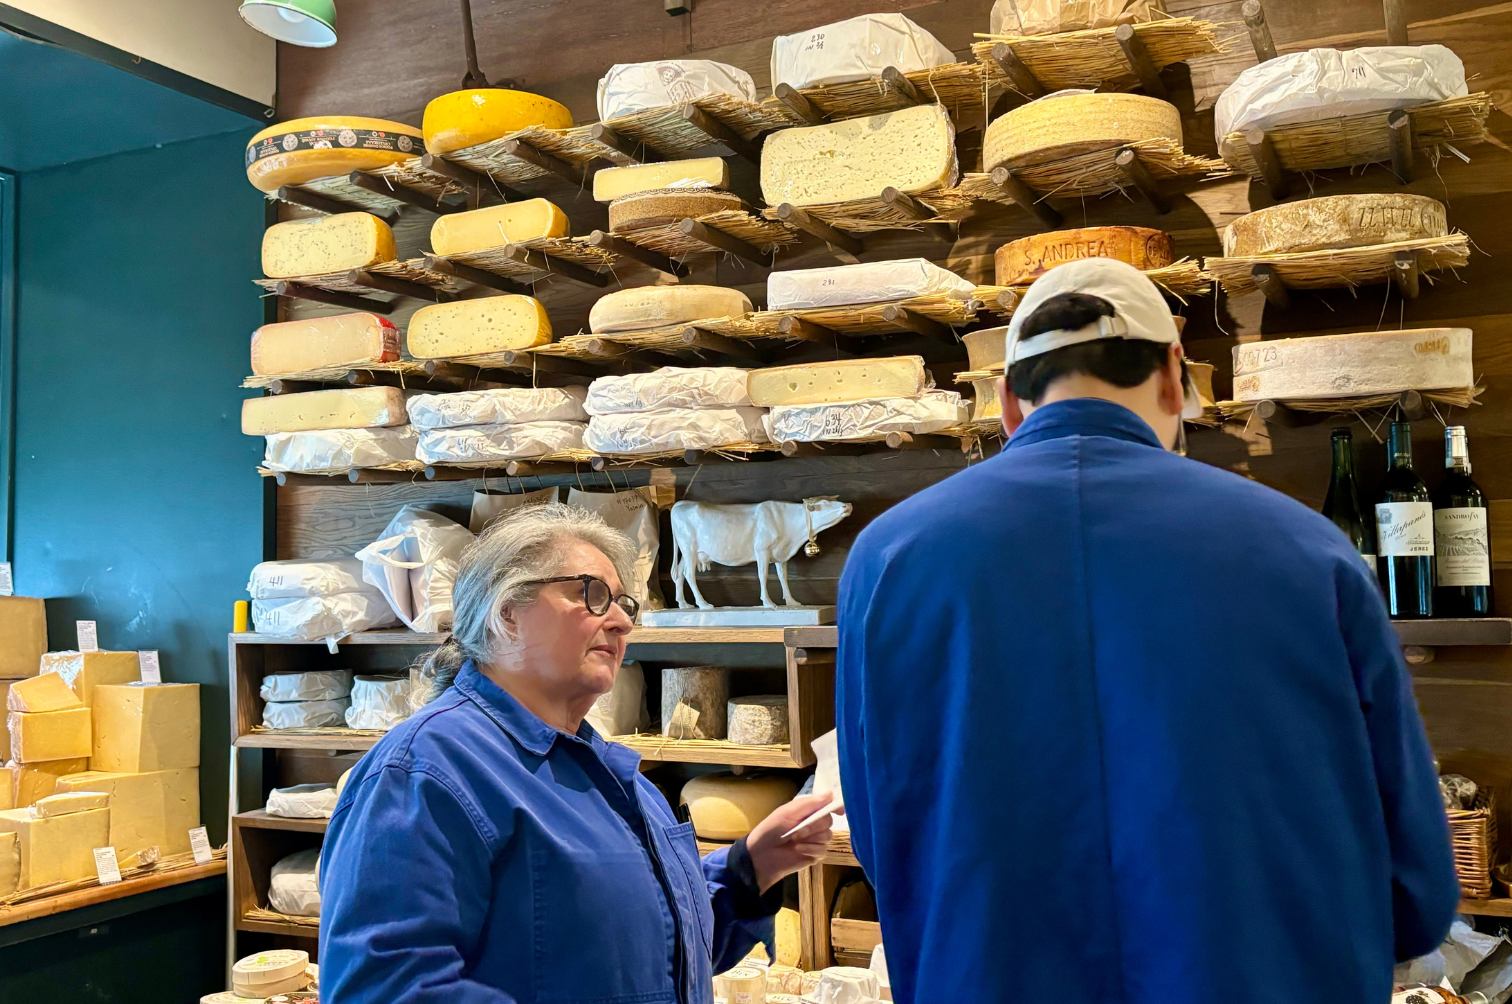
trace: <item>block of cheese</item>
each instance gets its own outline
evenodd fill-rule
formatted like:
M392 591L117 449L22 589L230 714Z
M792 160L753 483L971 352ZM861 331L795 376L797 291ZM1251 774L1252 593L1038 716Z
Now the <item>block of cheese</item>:
M8 724L6 724L7 715L0 715L0 756L7 754L9 749L9 737ZM0 680L0 697L8 698L9 689L17 680ZM12 807L0 797L0 808L7 808ZM6 787L0 784L0 788Z
M18 763L31 763L89 756L91 752L91 709L83 706L64 710L34 713L8 712L8 726L11 737L10 758Z
M887 186L909 193L919 193L955 185L958 175L953 126L943 106L928 103L882 114L814 126L780 130L767 137L762 151L760 177L763 196L770 206L782 203L804 206L877 198Z
M984 170L990 172L1000 166L1015 168L1040 164L1143 140L1168 139L1180 142L1182 137L1180 114L1174 104L1137 94L1066 92L1023 104L991 122L984 137L983 154Z
M424 110L422 128L426 150L438 156L501 138L534 125L550 129L567 129L573 125L571 112L559 102L531 93L503 88L482 88L449 92L431 100Z
M589 388L585 408L590 415L642 412L660 409L696 409L749 407L751 403L747 391L747 371L733 367L664 367L653 372L606 376L595 379Z
M6 702L7 710L13 712L47 712L83 707L83 703L66 681L59 674L50 672L23 680L17 681L9 687Z
M661 705L661 726L663 735L681 739L722 740L726 738L727 725L726 718L729 695L729 670L721 667L698 666L694 667L667 667L662 670Z
M53 794L40 799L34 804L33 811L40 816L55 816L87 810L108 808L110 801L110 795L104 792L90 791L72 791Z
M40 670L40 661L47 650L47 635L44 600L32 597L12 596L0 596L0 677L16 678L36 675Z
M755 1004L766 1000L767 979L765 966L743 964L715 975L713 981L715 998L733 1004Z
M1436 199L1411 194L1366 194L1322 197L1278 205L1246 214L1229 225L1224 234L1224 255L1241 257L1292 253L1383 244L1443 236L1448 234L1446 207Z
M41 660L42 673L57 673L73 690L86 707L92 706L94 687L104 684L121 684L140 680L138 652L95 651L91 652L61 651L46 653Z
M177 769L136 773L89 770L63 775L56 780L56 793L102 792L109 796L110 840L122 862L148 847L157 846L163 855L187 853L190 849L188 831L200 824L199 797L199 772L197 768Z
M785 405L825 404L892 398L917 398L930 388L930 379L925 371L922 358L916 355L885 358L841 360L833 362L803 364L754 370L748 375L748 391L753 404L762 407Z
M24 889L87 878L96 874L92 849L108 845L109 813L107 809L96 809L53 816L40 816L25 808L0 811L0 833L15 833L19 840L21 867L18 889Z
M401 123L380 119L352 116L318 116L289 120L262 130L249 141L246 150L246 168L249 181L262 192L275 192L279 187L298 185L320 178L346 175L355 170L371 170L400 163L422 153L422 131Z
M570 225L566 216L554 203L542 198L438 216L432 227L430 237L433 253L444 256L462 254L540 238L562 238L570 235Z
M98 725L91 754L91 767L97 770L142 772L199 766L200 751L199 684L126 684L100 687L96 693L95 711Z
M773 87L785 83L794 88L818 87L879 77L890 65L906 73L957 62L952 52L927 31L900 13L879 13L860 16L773 39L770 60L770 79Z
M752 310L752 304L745 294L737 290L711 286L689 285L668 285L664 286L642 286L619 290L600 297L590 309L589 326L593 333L599 334L648 329L698 320L739 316Z
M251 341L251 364L254 375L266 375L301 372L328 367L390 362L398 360L401 354L401 336L398 328L388 319L372 313L355 312L301 320L286 321L263 325L253 333Z
M924 296L948 296L963 300L971 298L976 285L922 258L856 264L810 269L774 271L768 277L768 310L800 309L882 302Z
M706 839L734 841L745 836L770 813L796 796L798 787L789 779L779 776L737 776L722 773L700 775L687 782L682 789L679 802L687 806L697 835Z
M407 420L403 389L386 386L372 386L322 390L244 399L242 410L242 432L247 435L265 435L338 429L370 428L403 425Z
M730 742L742 745L760 745L785 744L789 742L788 699L786 695L759 695L732 698L728 701L726 738Z
M644 192L623 196L609 203L608 220L611 232L624 232L677 223L686 218L696 218L721 212L745 210L745 203L741 198L728 192L711 190L678 189Z
M960 337L968 352L969 367L972 371L1001 370L1005 367L1007 326L1000 326L967 333Z
M769 438L775 442L838 442L871 440L895 432L917 435L926 435L956 426L967 420L967 411L959 393L952 391L930 390L917 397L876 399L843 403L773 406L764 420Z
M634 413L593 416L583 437L585 448L603 454L641 454L671 451L701 450L769 442L762 421L763 410L753 407L694 409L670 408Z
M416 311L410 321L407 332L408 349L416 359L443 358L463 358L505 351L519 350L549 343L552 339L552 328L545 308L537 299L526 295L510 294L428 305Z
M277 223L265 230L262 242L262 264L265 275L271 279L342 272L396 260L397 255L394 237L387 223L372 214L354 212Z
M596 201L611 202L620 197L643 192L667 189L726 189L729 185L728 164L721 158L712 157L668 161L601 169L593 177L593 193Z
M1114 258L1144 271L1168 266L1175 260L1171 235L1163 231L1144 227L1110 226L1058 231L1034 235L1007 243L998 248L994 256L997 285L1026 285L1056 266L1087 258Z
M32 763L17 763L13 761L8 763L12 808L22 808L32 805L39 799L55 793L58 781L63 776L84 771L88 768L88 759L83 756L55 761Z
M332 430L297 433L283 433L266 436L264 466L270 470L299 472L338 471L403 463L414 460L417 437L416 430L407 425L392 427Z
M21 871L20 845L18 836L15 832L0 833L0 897L8 896L18 891Z
M1402 331L1373 332L1260 341L1233 347L1233 390L1236 401L1256 401L1269 399L1345 397L1392 393L1409 390L1465 388L1474 385L1471 330L1466 328L1428 328Z

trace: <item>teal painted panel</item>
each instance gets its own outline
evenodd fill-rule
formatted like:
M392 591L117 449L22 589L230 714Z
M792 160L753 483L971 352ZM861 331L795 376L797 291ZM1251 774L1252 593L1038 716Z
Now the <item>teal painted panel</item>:
M257 286L264 199L245 181L241 158L246 136L233 133L22 175L19 183L17 370L13 554L18 593L47 598L51 649L74 648L76 619L96 619L103 649L159 649L166 679L202 684L202 815L215 842L224 840L229 727L226 642L234 601L243 598L248 571L262 556L263 489L255 472L263 441L239 432L240 381L248 369L248 338L263 316Z

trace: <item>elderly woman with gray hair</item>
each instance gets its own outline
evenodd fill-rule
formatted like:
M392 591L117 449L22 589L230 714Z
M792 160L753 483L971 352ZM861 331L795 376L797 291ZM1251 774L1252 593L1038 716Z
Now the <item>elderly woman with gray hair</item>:
M829 837L829 818L782 836L828 801L826 796L799 798L774 812L741 841L700 858L690 824L679 824L661 793L639 774L639 755L596 734L583 715L615 681L638 605L623 592L635 550L628 539L590 512L563 506L527 507L496 523L464 555L454 590L454 635L429 657L425 673L435 680L426 705L384 737L354 769L329 823L321 864L321 999L328 1004L503 1004L530 1003L711 1004L712 974L735 965L758 940L771 944L772 916L780 906L779 880L818 859Z

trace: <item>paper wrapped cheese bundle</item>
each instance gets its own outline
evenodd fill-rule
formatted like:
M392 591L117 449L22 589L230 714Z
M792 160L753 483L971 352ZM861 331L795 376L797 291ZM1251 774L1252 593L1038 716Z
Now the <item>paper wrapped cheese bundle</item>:
M995 0L989 16L989 33L994 34L1033 35L1079 31L1152 21L1165 16L1164 0Z
M1367 246L1446 236L1448 231L1446 206L1434 198L1407 194L1366 194L1320 197L1268 207L1239 217L1224 230L1224 255L1242 257L1296 253Z
M295 559L263 562L253 567L246 590L255 599L269 599L331 595L348 592L365 591L369 589L363 582L361 561L353 557L324 560Z
M351 696L351 704L344 715L347 726L355 729L387 731L407 718L409 713L408 701L410 686L409 676L396 677L367 675L358 675L355 680Z
M395 614L412 630L424 632L439 631L450 625L452 616L452 590L462 552L475 538L468 529L438 514L415 506L405 506L392 519L379 539L356 554L364 565L364 579L383 594Z
M281 702L265 703L262 724L264 728L275 729L345 727L345 712L350 705L350 697L325 700Z
M441 394L415 394L405 401L411 425L422 430L469 426L504 425L537 422L584 422L589 417L582 407L588 391L579 385L559 388L541 387L504 388Z
M252 137L246 148L246 168L249 181L260 191L271 193L284 186L297 186L322 178L345 177L355 170L369 171L403 162L422 153L422 132L400 122L365 117L332 115L293 119L265 128Z
M769 438L775 442L838 442L874 439L894 432L925 435L958 425L967 420L967 411L959 392L933 390L915 398L891 398L834 404L818 404L772 407L764 420Z
M627 662L620 666L611 690L596 699L585 718L601 736L608 737L627 735L646 729L649 725L649 717L646 704L644 672L638 662Z
M379 591L362 580L361 563L355 557L322 561L291 560L264 562L254 567L247 588L252 597L252 618L258 632L302 640L339 637L350 633L395 625L397 621ZM350 674L341 670L303 674L273 674L264 678L261 695L264 702L343 698L350 689Z
M333 700L348 697L352 693L353 677L351 670L324 670L320 671L270 673L263 678L259 691L260 698L264 701L284 702L289 701Z
M264 463L265 468L277 472L318 472L380 467L414 461L418 435L409 424L391 427L330 430L266 435Z
M709 60L659 60L650 62L613 65L597 85L597 107L600 119L605 121L643 111L679 105L722 96L753 104L758 99L755 84L750 74L734 66Z
M416 450L416 458L425 464L442 463L460 464L494 462L534 458L583 447L586 422L543 421L514 424L504 424L432 429L421 433Z
M627 414L595 415L590 421L583 439L584 446L592 451L609 454L640 454L690 450L707 450L769 441L763 423L763 411L757 407L715 409L665 409Z
M821 971L818 984L812 994L805 995L805 1000L813 1004L873 1004L881 999L880 984L875 974L869 970L856 967L830 967Z
M320 894L318 886L319 849L309 849L289 855L273 865L268 896L270 909L293 916L317 917L320 913Z
M998 167L1018 168L1055 161L1100 150L1108 150L1144 140L1169 139L1179 144L1182 138L1180 113L1173 104L1143 95L1065 90L1014 108L990 123L984 138L983 169L990 172Z
M264 600L254 599L251 605L252 620L258 632L300 641L311 641L344 637L349 634L396 626L399 620L381 594L375 590L322 596L312 596Z
M590 385L584 409L593 416L650 411L669 408L694 409L750 407L747 391L747 371L731 367L666 367L652 372L600 377Z
M770 78L773 89L783 82L794 88L818 87L880 77L885 69L892 66L905 73L956 62L954 54L929 32L898 12L863 15L791 35L777 36L771 44Z
M288 818L329 818L334 810L337 798L337 791L332 785L313 783L273 789L269 794L265 810L270 815Z
M974 284L924 259L907 259L811 269L775 271L768 278L768 309L774 311L875 303L926 296L945 296L968 300L976 289Z

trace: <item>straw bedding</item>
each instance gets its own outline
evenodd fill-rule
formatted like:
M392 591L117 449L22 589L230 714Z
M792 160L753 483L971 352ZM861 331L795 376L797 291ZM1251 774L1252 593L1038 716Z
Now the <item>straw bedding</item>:
M1353 287L1389 281L1394 273L1394 256L1398 251L1417 250L1419 271L1425 281L1432 282L1431 271L1457 268L1468 263L1470 249L1468 237L1460 231L1448 235L1362 247L1283 254L1205 258L1204 265L1208 272L1221 283L1230 296L1239 296L1258 290L1251 273L1254 265L1265 264L1272 266L1285 285L1297 289L1311 289Z
M929 226L950 222L964 215L979 196L973 195L961 186L912 194L912 198L934 211L937 217L929 220L917 220L900 212L882 201L880 197L846 202L804 206L805 212L841 230L851 233L862 233L896 229L921 230ZM764 218L777 220L775 206L762 210Z
M266 388L276 381L280 380L328 383L342 381L350 371L384 372L400 374L401 382L405 376L425 376L424 363L409 358L397 361L385 363L360 362L349 365L323 367L311 370L277 374L254 375L246 377L240 385L244 388Z
M1124 144L1112 145L1108 148L1014 170L1014 176L1043 197L1097 196L1125 190L1132 187L1115 163L1116 154L1126 147L1136 151L1142 164L1157 182L1179 178L1217 179L1231 173L1223 160L1186 154L1179 142L1168 139L1153 139ZM1012 200L992 182L990 174L967 174L956 191L971 198L1012 204Z
M1010 83L991 57L991 49L998 43L1007 43L1047 91L1136 79L1115 37L1115 27L1030 36L977 33L978 42L972 45L973 54L984 65L988 83ZM1135 24L1134 29L1157 69L1199 56L1223 53L1229 50L1229 40L1218 40L1216 30L1230 26L1184 17Z
M479 268L501 276L529 275L541 271L534 266L515 260L505 252L508 247L519 247L537 251L547 256L548 260L555 258L570 261L592 269L611 264L617 259L613 253L577 238L536 238L513 245L507 245L447 256L448 261Z
M1295 411L1331 414L1345 414L1353 412L1394 408L1400 397L1398 393L1355 397L1298 399L1282 399L1277 402ZM1424 400L1450 407L1467 408L1476 403L1484 388L1479 386L1455 389L1425 390L1419 392ZM1225 418L1248 418L1259 402L1230 401L1217 402L1217 408Z
M693 217L700 223L760 248L797 243L797 235L785 225L773 219L765 219L743 210L727 210ZM629 242L672 257L706 253L725 253L679 231L677 223L626 231L616 231L614 235Z
M959 117L979 113L984 101L984 85L990 69L981 63L954 63L908 72L903 75L926 97L946 106ZM826 86L800 89L799 93L821 112L836 120L876 114L910 106L913 102L895 91L878 78ZM785 125L802 126L810 124L799 119L773 96L762 101L762 108L787 120Z
M366 266L357 270L404 280L449 291L457 288L457 283L448 276L432 271L424 266L424 259L413 259L403 262L395 261ZM287 282L334 291L368 295L382 291L355 283L348 278L349 271L280 278L259 278L252 281L268 290L273 290L279 282Z
M708 145L711 141L707 135L684 120L680 106L666 106L608 120L604 124L622 136L643 143L664 154L671 156L688 153ZM775 108L747 101L728 94L717 94L696 99L693 104L743 138L749 140L770 130L790 127L798 123L779 105Z

